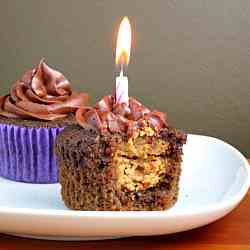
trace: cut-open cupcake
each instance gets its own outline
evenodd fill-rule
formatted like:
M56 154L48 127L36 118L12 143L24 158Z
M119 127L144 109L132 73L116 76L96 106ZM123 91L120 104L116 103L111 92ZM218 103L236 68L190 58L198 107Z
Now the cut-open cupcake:
M80 108L76 113L78 125L69 126L60 133L56 141L56 151L59 167L59 178L62 188L62 197L67 207L78 210L162 210L171 207L177 200L182 157L182 148L186 141L186 133L169 126L163 113L158 111L152 111L133 98L129 98L129 104L124 103L116 104L113 96L106 96L92 108Z

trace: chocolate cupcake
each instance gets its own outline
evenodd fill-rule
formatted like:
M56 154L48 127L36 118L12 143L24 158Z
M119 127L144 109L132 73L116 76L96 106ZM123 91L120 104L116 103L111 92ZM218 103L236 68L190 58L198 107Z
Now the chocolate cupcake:
M164 113L150 110L133 98L129 98L129 104L116 104L113 96L106 96L92 108L80 108L76 113L78 125L69 126L60 133L55 144L59 167L59 180L61 184L61 194L65 205L69 208L77 210L163 210L171 207L177 201L182 158L182 148L186 141L186 133L169 126Z
M26 72L21 79L16 81L10 89L10 94L4 96L0 96L0 175L11 180L33 183L53 183L58 182L58 170L55 159L53 148L54 142L57 135L65 126L76 123L74 115L75 111L86 104L88 100L88 95L82 92L78 93L72 91L70 82L59 72L51 68L42 60L37 67Z

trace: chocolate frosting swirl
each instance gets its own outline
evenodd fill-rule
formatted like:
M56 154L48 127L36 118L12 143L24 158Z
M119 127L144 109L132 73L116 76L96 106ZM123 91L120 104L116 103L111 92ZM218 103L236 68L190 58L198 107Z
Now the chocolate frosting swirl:
M115 98L112 96L105 96L93 107L82 107L77 110L76 115L76 119L79 124L83 127L89 124L95 127L102 133L126 133L130 137L134 135L138 131L146 127L151 127L157 134L160 130L160 129L168 126L165 114L161 112L154 110L152 111L147 108L141 103L135 99L131 97L129 99L129 104L123 103L120 104L115 102Z
M51 68L42 59L39 64L35 69L29 70L23 75L21 79L16 81L10 89L10 94L4 96L0 96L0 115L8 118L35 119L49 121L66 117L70 113L75 111L80 107L84 106L88 101L88 96L85 92L76 93L72 92L71 85L69 81L59 72Z

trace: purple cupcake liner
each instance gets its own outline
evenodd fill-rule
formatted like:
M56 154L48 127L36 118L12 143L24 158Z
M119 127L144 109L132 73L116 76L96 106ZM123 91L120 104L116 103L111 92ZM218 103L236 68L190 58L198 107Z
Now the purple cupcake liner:
M36 128L24 127L7 124L0 124L0 176L16 181L32 183L54 183L58 182L58 168L56 162L54 151L54 142L56 137L63 128Z

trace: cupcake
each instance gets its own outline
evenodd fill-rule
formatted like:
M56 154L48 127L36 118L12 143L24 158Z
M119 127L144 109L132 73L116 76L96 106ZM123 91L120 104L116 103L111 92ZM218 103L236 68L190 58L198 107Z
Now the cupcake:
M92 108L84 107L77 110L76 115L77 125L68 126L58 135L55 145L59 168L59 179L61 186L61 193L63 201L68 208L76 210L111 210L126 211L133 210L137 211L146 210L162 210L167 209L174 205L178 197L179 179L181 171L182 153L183 146L186 142L186 133L169 126L164 113L146 108L143 104L133 98L129 98L128 105L124 103L116 104L114 96L106 96Z
M4 96L0 96L0 176L16 181L32 183L54 183L58 182L58 170L55 159L53 148L54 142L57 135L64 127L76 123L74 115L75 111L86 104L88 100L88 95L82 92L78 93L72 91L70 82L59 72L51 68L42 60L37 67L24 73L20 80L17 80L10 89L10 93Z

